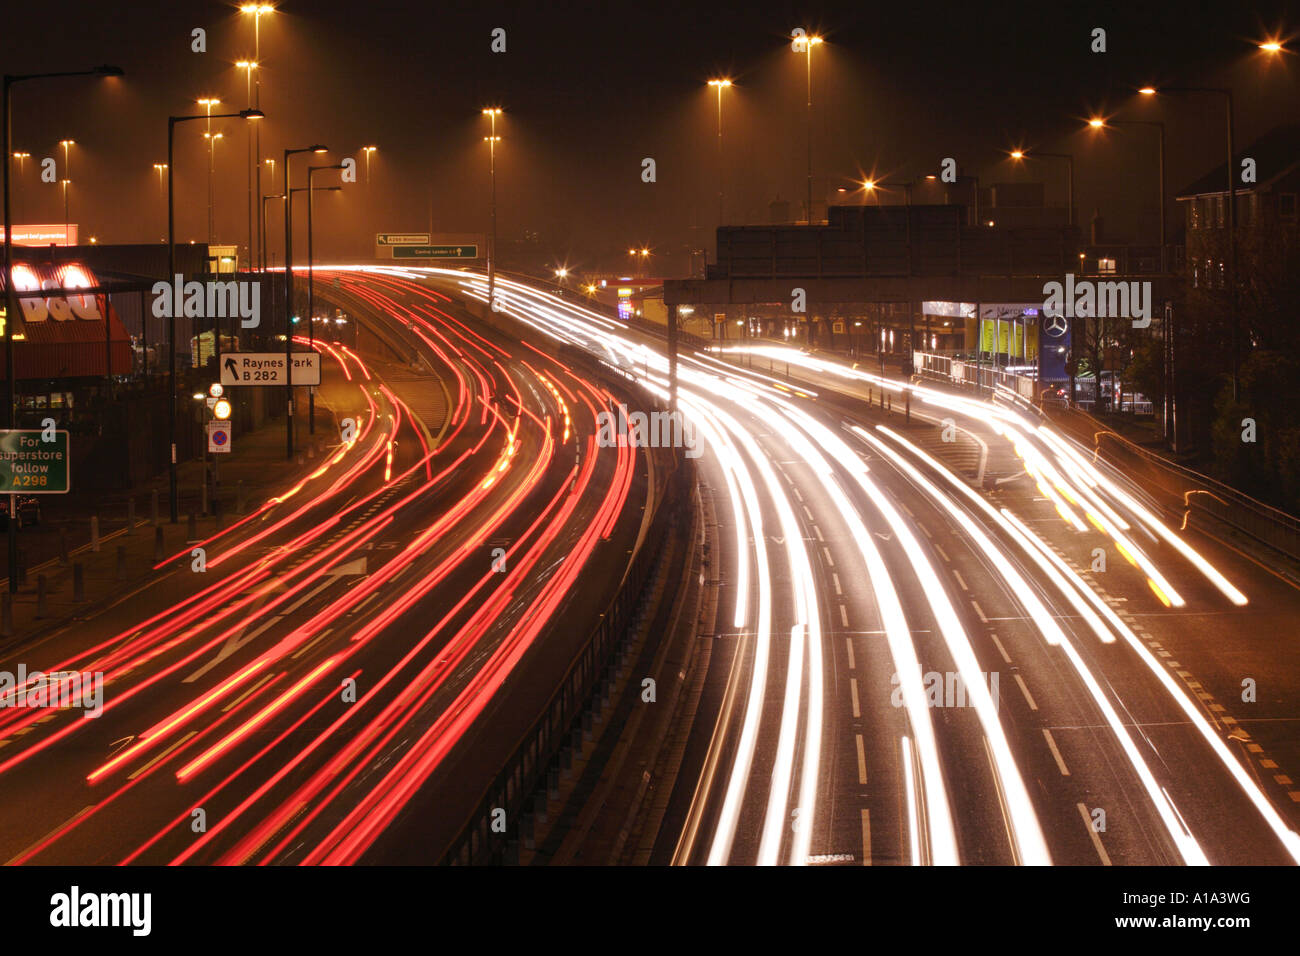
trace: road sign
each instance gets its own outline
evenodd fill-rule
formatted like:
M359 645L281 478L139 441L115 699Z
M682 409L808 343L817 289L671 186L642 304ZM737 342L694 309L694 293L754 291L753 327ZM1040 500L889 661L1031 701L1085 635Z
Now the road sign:
M376 245L383 246L396 246L427 245L431 240L429 232L421 234L376 234Z
M230 453L232 449L232 440L231 423L227 421L208 421L207 429L208 453Z
M248 353L238 352L223 354L221 365L221 382L223 386L270 385L285 385L285 353ZM320 354L314 351L292 352L293 364L292 385L320 385Z
M54 441L44 441L43 436L48 432L38 429L0 431L0 492L27 494L59 494L68 492L70 485L69 434L66 430L53 431Z
M392 251L395 258L479 259L478 244L465 244L463 245L415 245L394 247Z

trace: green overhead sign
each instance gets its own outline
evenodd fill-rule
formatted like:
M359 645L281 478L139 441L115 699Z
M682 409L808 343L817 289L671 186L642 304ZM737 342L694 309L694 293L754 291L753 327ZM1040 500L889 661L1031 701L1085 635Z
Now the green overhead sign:
M37 494L68 493L70 485L69 433L63 429L50 432L37 429L21 430L0 430L0 493ZM44 435L52 435L52 440L44 441Z
M464 244L462 245L430 245L408 246L394 246L392 250L394 258L425 258L448 259L479 259L478 244Z

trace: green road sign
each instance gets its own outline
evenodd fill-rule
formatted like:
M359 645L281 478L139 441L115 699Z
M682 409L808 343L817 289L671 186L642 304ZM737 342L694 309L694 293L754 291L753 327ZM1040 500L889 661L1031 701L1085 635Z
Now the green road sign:
M478 244L464 244L458 245L393 246L392 250L394 258L426 258L449 259L479 259Z
M44 441L45 431L38 429L0 430L0 493L39 494L53 494L68 493L70 486L69 433L63 430L53 431L53 441Z

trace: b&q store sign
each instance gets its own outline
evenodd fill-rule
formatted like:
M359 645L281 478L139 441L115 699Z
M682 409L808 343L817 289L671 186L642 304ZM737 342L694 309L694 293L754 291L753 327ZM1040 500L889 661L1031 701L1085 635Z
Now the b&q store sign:
M16 377L60 379L130 373L132 361L129 336L105 295L93 293L81 295L71 294L71 290L95 288L99 283L87 267L76 263L53 265L33 263L14 263L14 284L20 311L14 327ZM0 337L9 318L0 312ZM39 294L45 290L62 290L63 294Z

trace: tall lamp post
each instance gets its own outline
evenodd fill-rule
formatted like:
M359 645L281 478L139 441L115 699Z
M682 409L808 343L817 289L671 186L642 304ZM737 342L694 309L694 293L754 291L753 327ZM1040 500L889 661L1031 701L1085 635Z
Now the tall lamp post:
M267 248L267 225L265 217L265 200L267 196L263 195L263 214L260 226L259 249L261 272L266 271L268 261ZM274 189L275 158L266 158L261 162L271 167L269 188ZM260 194L260 167L259 165L258 190ZM277 194L282 200L285 196L281 193Z
M811 69L813 48L823 42L822 37L799 34L794 37L793 48L796 52L806 53L807 95L807 216L808 225L813 225L813 168L812 164L813 146L813 131Z
M1152 121L1119 121L1093 117L1089 122L1089 128L1096 130L1102 130L1112 127L1127 127L1142 126L1156 129L1158 133L1158 195L1159 221L1160 263L1161 274L1167 273L1166 234L1165 164L1165 123Z
M174 525L179 519L177 488L176 409L176 395L175 316L177 303L173 301L168 313L168 426L170 447L169 462L169 500L170 520ZM215 118L261 119L263 115L260 110L248 109L236 113L213 115L199 114L168 117L167 201L168 211L168 282L174 281L175 275L174 207L174 141L176 125L182 122Z
M308 166L308 216L307 225L308 247L308 305L307 310L309 343L314 350L314 264L313 241L314 173L323 170L341 170L345 168L343 164L332 164L334 165ZM314 435L314 387L309 387L309 434ZM341 191L341 187L322 187L329 191Z
M254 53L253 62L260 66L262 59L260 53L260 17L274 12L275 8L269 4L261 3L248 3L240 6L240 13L254 15ZM254 147L254 163L256 182L254 195L261 195L261 187L260 178L262 161L260 143L260 123L254 133L255 138ZM260 110L260 89L262 72L259 67L255 80L254 97L250 105L254 108ZM265 237L264 233L258 237L258 248L265 263L264 241ZM250 264L252 260L252 253L250 249ZM269 188L274 189L273 182Z
M252 271L254 251L253 219L254 213L254 179L256 162L253 156L253 142L254 130L249 129L247 138L248 167L248 196L247 205L248 227L248 269ZM252 72L258 68L258 63L254 60L241 60L236 63L237 67L246 71L246 101L248 109L253 107L252 92Z
M717 151L718 173L718 194L719 208L718 221L719 227L725 223L724 206L724 169L722 96L723 90L732 87L732 81L726 78L708 79L708 85L716 90L717 98Z
M292 373L293 275L292 240L292 207L293 191L291 185L291 170L289 159L294 155L305 153L324 153L328 149L325 145L316 144L308 147L284 149L283 172L286 198L285 205L285 258L286 322L285 345L286 395L286 459L292 461L294 454L294 415Z
M0 125L3 140L2 147L3 159L4 275L6 318L4 326L6 382L6 421L8 429L15 429L17 420L13 339L13 329L18 310L18 302L13 280L13 227L11 206L12 142L12 87L20 82L61 77L88 76L123 76L123 70L117 66L102 65L90 70L3 76L3 115ZM10 505L10 518L7 531L8 545L9 592L16 593L18 587L16 522L14 518L14 500L11 492Z
M1158 90L1148 86L1137 91L1142 95L1172 94L1181 95L1208 94L1224 97L1226 117L1227 151L1227 182L1228 208L1227 213L1228 249L1229 320L1231 340L1231 375L1233 398L1238 399L1238 344L1236 250L1236 182L1237 172L1234 166L1235 150L1233 99L1231 89L1202 87L1171 87Z
M208 181L208 218L207 241L210 247L214 242L214 199L213 176L213 157L214 141L212 137L211 110L214 105L220 105L221 100L210 97L197 99L198 104L204 106L206 110L206 122L205 138L208 143L209 160Z
M496 193L495 180L495 148L500 139L495 132L496 119L504 111L500 108L483 108L481 114L489 117L491 125L490 135L484 138L489 144L491 207L491 232L488 253L488 304L491 309L495 302L495 280L497 233Z

